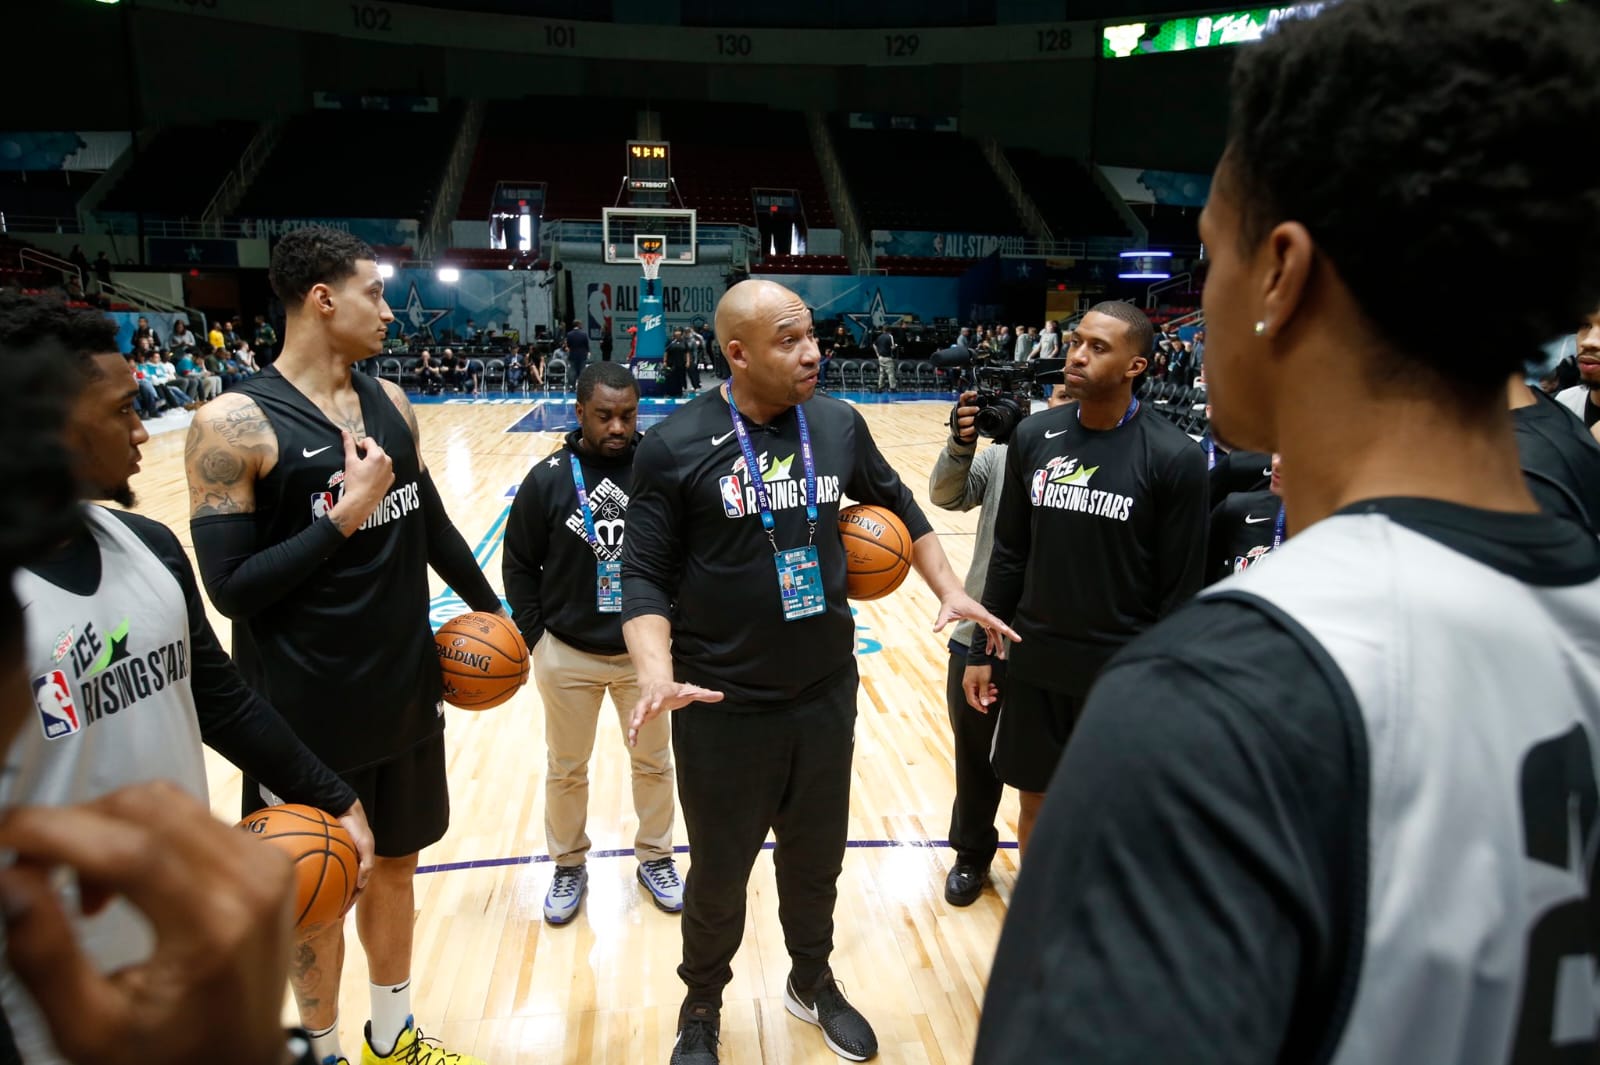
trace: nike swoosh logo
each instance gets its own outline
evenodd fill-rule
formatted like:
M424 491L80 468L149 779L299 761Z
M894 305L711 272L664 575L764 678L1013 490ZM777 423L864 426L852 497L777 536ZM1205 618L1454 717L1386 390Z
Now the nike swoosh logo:
M1269 477L1272 475L1272 470L1270 466L1263 469L1261 475Z
M713 436L711 439L712 446L719 446L735 435L735 431L731 431L720 436Z
M1047 430L1044 435L1046 439L1053 439L1062 435L1070 430L1065 429L1052 432Z
M331 448L331 444L314 450L310 449L302 449L302 454L304 458L311 458Z
M1269 516L1268 517L1256 518L1248 515L1245 520L1247 524L1255 524L1262 523L1273 520L1273 517Z

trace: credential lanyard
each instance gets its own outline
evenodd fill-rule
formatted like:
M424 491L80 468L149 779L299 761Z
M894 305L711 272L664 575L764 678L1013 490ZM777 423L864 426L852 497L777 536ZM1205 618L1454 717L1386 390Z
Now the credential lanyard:
M1208 433L1204 442L1204 450L1206 451L1208 463L1208 471L1215 468L1215 453L1216 447L1214 438Z
M778 550L774 533L775 521L771 512L762 474L749 434L739 413L729 385L724 384L722 391L729 408L732 423L744 460L748 477L753 488L763 529L776 554ZM813 452L803 405L796 405L795 409L798 425L806 485L806 511L808 526L808 545L813 544L818 518L816 503L816 477Z
M579 458L575 448L568 460L584 525L585 537L598 556L602 548L597 536Z
M1125 413L1114 428L1119 428L1130 420L1138 410L1139 406L1139 400L1135 397L1130 400L1130 403ZM1081 425L1081 409L1077 411Z
M1286 530L1286 513L1285 508L1281 503L1277 515L1275 525L1273 548L1274 551L1281 546L1284 541Z

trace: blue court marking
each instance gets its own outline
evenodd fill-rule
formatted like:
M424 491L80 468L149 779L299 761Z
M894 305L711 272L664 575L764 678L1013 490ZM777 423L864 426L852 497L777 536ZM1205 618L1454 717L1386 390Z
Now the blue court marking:
M417 875L472 869L482 869L547 863L552 860L548 854L542 854L420 865L416 871ZM845 843L846 849L949 849L949 842L942 840L852 840ZM586 858L608 858L633 857L635 852L632 848L590 851ZM1002 849L1016 849L1019 845L1013 841L1001 841L997 846ZM691 849L688 845L678 845L673 848L675 853L689 853ZM762 850L773 850L776 844L768 840L762 846Z
M451 588L447 587L431 600L429 606L429 620L434 631L453 618L468 611L467 605ZM473 557L480 570L487 564L499 547L511 509L509 503L500 513L473 551ZM502 596L502 603L509 614L510 608Z

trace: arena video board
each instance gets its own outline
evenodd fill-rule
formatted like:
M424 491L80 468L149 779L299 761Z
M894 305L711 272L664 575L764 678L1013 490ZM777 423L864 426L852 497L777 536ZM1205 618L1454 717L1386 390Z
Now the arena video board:
M1166 53L1245 43L1258 40L1285 18L1312 17L1325 6L1323 2L1288 6L1257 8L1234 12L1182 17L1104 27L1102 35L1102 55L1107 58L1123 58L1133 55Z

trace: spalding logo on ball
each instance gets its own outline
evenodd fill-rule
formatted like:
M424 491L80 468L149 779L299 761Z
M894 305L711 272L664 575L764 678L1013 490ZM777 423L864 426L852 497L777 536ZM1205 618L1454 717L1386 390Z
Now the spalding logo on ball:
M839 510L838 527L846 557L848 597L857 600L873 600L889 595L899 587L910 570L912 547L909 531L901 519L890 510L876 505L858 504Z
M454 707L471 710L483 710L497 706L510 699L529 677L530 663L528 649L511 620L497 614L473 612L458 616L442 626L435 635L436 650L440 664L444 699Z

